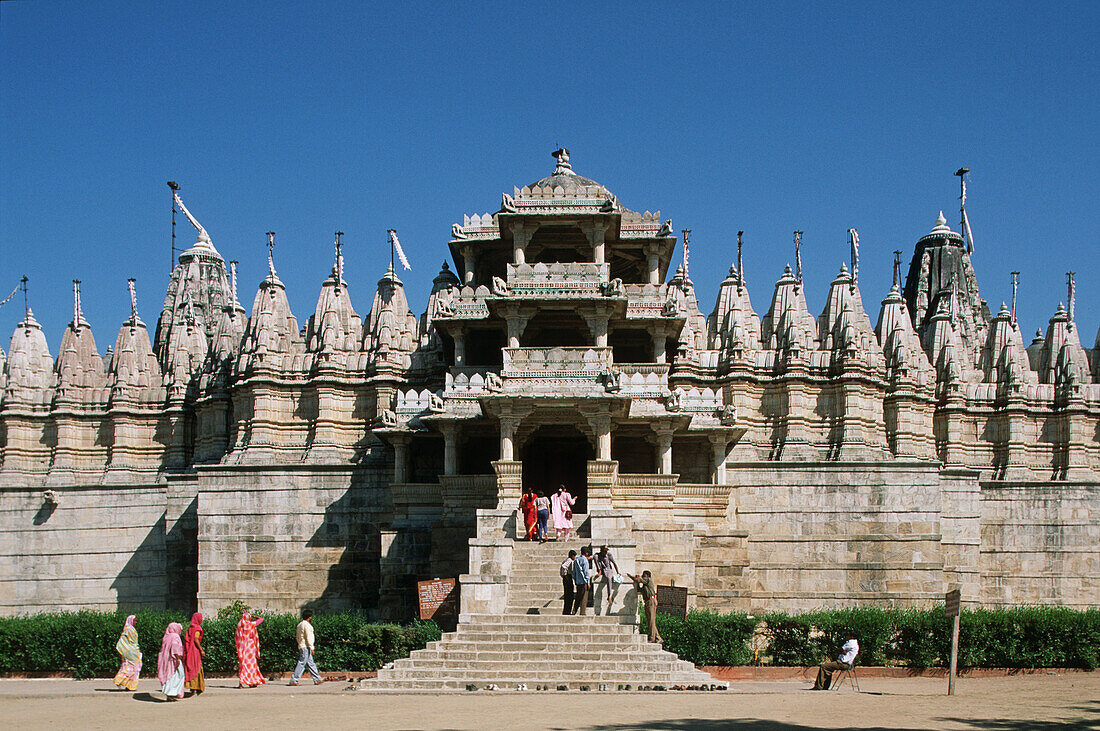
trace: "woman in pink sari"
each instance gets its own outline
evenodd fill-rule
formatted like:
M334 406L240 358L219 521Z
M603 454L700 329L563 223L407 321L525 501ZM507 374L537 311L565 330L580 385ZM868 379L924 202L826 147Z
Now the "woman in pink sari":
M566 490L564 485L560 485L558 491L551 499L553 519L557 540L564 540L568 540L573 527L572 516L572 508L576 499Z
M162 645L158 658L158 679L162 684L162 690L169 700L176 700L184 697L183 688L184 681L183 656L183 645L181 637L182 627L180 623L173 622L169 624L162 640Z
M263 617L252 618L249 612L244 612L237 626L235 637L235 641L239 665L239 687L246 688L256 687L266 682L258 667L259 645L257 626L264 621Z
M138 642L138 636L135 626L135 615L130 615L126 618L121 635L116 645L116 650L122 657L122 664L113 681L115 685L122 689L136 691L140 672L142 665L142 655Z

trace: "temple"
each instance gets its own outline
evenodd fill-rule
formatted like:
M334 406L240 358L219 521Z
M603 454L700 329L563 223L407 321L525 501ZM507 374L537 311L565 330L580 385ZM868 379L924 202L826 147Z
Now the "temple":
M720 610L806 610L830 606L927 606L956 586L969 607L1047 603L1078 607L1100 606L1100 338L1084 348L1075 319L1072 287L1043 330L1025 341L1012 308L992 312L980 295L969 249L941 215L917 244L904 280L899 263L873 318L864 305L857 258L838 269L820 315L809 313L800 266L783 271L758 314L739 257L722 282L711 314L702 313L670 220L630 210L605 186L574 172L568 150L559 149L553 174L503 195L497 212L466 216L450 230L449 252L418 318L392 265L380 277L365 316L355 310L338 239L331 270L303 327L290 309L273 250L249 311L238 301L236 275L189 211L199 239L179 257L153 334L142 321L133 283L130 314L105 355L100 353L74 290L74 312L55 359L30 309L0 356L0 614L79 608L174 607L211 612L238 599L266 609L360 609L386 619L412 617L418 579L459 576L463 613L488 615L518 606L508 582L521 558L515 510L523 486L550 492L563 483L577 496L576 519L586 540L612 546L625 570L647 567L663 582L689 587L690 606ZM627 591L616 610L631 612Z

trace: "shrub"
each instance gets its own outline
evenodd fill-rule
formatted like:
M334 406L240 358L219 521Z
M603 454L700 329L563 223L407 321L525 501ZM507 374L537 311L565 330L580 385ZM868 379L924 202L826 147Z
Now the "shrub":
M696 665L747 665L752 659L751 642L756 621L744 614L721 614L692 610L683 621L665 613L657 614L658 631L664 640L664 648L683 658L690 658ZM642 626L641 631L646 632L648 627Z
M76 678L112 677L121 663L115 647L127 614L83 611L0 618L0 673L70 673ZM360 614L321 614L314 618L318 664L323 670L371 671L390 661L404 656L441 636L435 622L416 622L406 625L372 623ZM299 657L294 633L300 617L290 614L258 614L266 619L259 627L261 670L265 673L291 670ZM244 606L233 606L204 621L205 670L209 673L236 673L237 667L234 633ZM155 676L157 656L167 624L175 620L186 629L191 619L169 611L143 611L136 614L135 624L143 657L143 676Z

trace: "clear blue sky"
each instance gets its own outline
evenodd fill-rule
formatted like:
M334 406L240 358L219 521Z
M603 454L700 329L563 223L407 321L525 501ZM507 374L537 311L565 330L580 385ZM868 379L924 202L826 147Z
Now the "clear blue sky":
M0 3L0 299L27 273L32 306L55 352L71 311L71 279L82 279L84 310L104 351L129 311L125 278L137 276L141 314L151 328L160 312L169 272L171 178L226 260L241 260L241 299L248 308L265 268L265 230L277 231L276 263L300 323L306 322L331 263L333 230L345 231L346 273L356 308L364 317L388 258L385 229L397 228L415 269L402 275L418 316L445 253L451 224L467 213L497 210L501 194L550 173L555 144L571 148L575 170L606 185L632 210L659 210L679 228L693 228L691 271L705 313L734 255L736 230L746 230L746 273L754 306L762 314L785 263L793 259L791 231L803 229L808 300L813 313L821 311L829 282L848 255L846 228L860 229L862 295L873 321L890 284L891 250L903 249L905 262L941 208L957 229L957 167L972 167L969 204L981 291L994 311L1010 294L1009 271L1022 270L1019 316L1027 334L1043 326L1065 295L1065 271L1078 271L1077 317L1084 345L1091 348L1100 320L1100 284L1092 267L1098 251L1100 186L1097 29L1100 3L550 3L96 2L13 0ZM0 344L22 316L21 300L0 308ZM184 221L180 241L190 245L194 234Z

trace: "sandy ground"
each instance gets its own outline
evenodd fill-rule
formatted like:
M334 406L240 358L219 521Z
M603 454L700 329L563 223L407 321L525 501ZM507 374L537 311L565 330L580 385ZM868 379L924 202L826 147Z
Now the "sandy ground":
M136 693L113 691L110 681L34 680L0 680L0 718L6 728L149 728L318 729L341 728L396 729L605 729L781 729L857 728L870 729L988 729L996 731L1065 728L1100 729L1100 673L1071 673L1055 675L960 679L955 697L946 696L946 680L929 678L868 678L861 682L862 694L845 688L835 692L810 692L798 681L732 683L730 692L686 693L480 692L467 694L385 694L356 691L349 683L331 682L315 688L306 683L296 688L274 683L255 690L237 690L233 680L212 680L204 696L167 703L154 680L144 680Z

